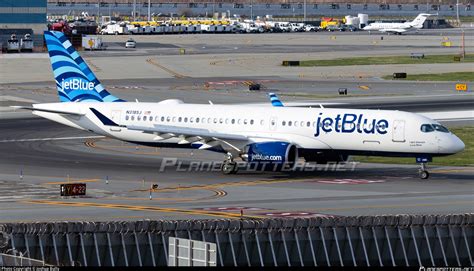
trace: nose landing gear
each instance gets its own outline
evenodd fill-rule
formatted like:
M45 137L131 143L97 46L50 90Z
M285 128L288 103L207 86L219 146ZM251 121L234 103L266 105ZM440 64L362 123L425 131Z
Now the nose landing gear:
M420 178L424 180L429 178L429 173L426 169L426 163L420 163L420 165L419 174Z

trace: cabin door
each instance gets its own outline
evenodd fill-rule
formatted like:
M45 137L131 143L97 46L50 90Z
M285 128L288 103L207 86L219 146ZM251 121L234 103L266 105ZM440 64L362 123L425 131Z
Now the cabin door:
M392 141L395 142L405 142L405 121L403 120L395 120L393 125L392 136Z

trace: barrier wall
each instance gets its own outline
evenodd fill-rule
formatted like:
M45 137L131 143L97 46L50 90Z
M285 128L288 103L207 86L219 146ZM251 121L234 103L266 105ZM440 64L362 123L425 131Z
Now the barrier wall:
M20 253L24 256L40 260L52 265L99 266L164 266L168 264L168 240L169 236L217 243L217 266L409 266L474 266L472 253L474 241L474 214L458 215L423 216L413 215L378 216L290 219L247 220L139 221L133 222L69 222L0 224L0 253Z

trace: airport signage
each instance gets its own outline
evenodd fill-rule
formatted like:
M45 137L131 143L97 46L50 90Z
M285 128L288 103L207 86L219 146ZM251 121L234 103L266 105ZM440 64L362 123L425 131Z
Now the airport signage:
M60 187L60 195L63 196L85 196L86 194L86 184L84 183L68 183L66 184L61 184Z
M459 91L467 91L467 84L456 84L456 90Z

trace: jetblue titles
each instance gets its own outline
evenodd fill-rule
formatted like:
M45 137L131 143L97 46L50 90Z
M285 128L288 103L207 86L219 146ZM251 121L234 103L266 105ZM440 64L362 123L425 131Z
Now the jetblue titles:
M91 91L94 90L94 84L93 82L83 81L84 80L78 78L74 78L66 81L63 79L61 83L62 89L65 90L87 90Z
M363 114L355 115L357 114L343 114L345 115L338 114L335 118L327 117L322 116L323 113L319 113L316 124L316 130L314 136L317 137L323 132L329 133L333 131L337 133L348 133L371 134L386 134L388 127L388 121L384 119L376 120L378 119L369 119L365 118Z

